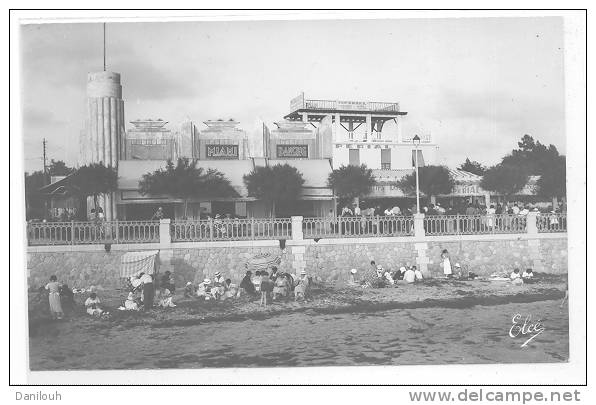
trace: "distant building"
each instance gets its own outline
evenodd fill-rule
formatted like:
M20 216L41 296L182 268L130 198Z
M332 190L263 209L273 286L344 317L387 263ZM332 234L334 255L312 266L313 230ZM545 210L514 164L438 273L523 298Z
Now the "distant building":
M290 113L284 117L289 120L307 123L314 127L329 126L332 134L332 158L333 168L338 168L343 165L359 165L364 164L368 167L375 170L402 170L414 167L415 149L411 136L402 136L402 119L408 113L401 111L399 103L328 100L319 100L305 99L304 92L290 102ZM418 150L418 158L420 166L436 164L437 156L437 146L432 140L431 135L422 135Z

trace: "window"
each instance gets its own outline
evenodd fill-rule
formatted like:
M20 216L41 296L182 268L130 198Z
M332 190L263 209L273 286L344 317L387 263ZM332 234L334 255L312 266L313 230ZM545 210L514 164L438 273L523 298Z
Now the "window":
M360 165L359 154L359 149L350 149L349 152L349 164L352 165L358 166Z
M391 170L391 149L382 149L381 152L381 169L384 170Z

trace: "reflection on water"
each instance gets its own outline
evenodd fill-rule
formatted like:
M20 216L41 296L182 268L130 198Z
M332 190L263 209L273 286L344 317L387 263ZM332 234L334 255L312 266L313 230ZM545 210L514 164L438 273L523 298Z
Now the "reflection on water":
M434 308L396 309L377 312L338 314L322 314L292 313L261 320L232 321L171 328L152 328L147 326L131 328L112 328L79 335L76 348L66 338L48 336L30 339L31 370L66 369L123 369L165 368L312 366L337 365L369 365L560 362L568 359L568 323L567 308L559 309L557 300L539 302L475 307L463 309ZM541 320L546 330L525 347L520 347L527 338L511 338L508 333L515 313Z

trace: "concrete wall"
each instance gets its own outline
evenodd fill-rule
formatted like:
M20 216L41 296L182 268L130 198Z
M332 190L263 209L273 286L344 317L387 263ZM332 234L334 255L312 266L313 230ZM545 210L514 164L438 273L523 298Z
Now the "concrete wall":
M111 253L106 253L103 246L44 246L28 248L27 268L29 287L38 287L45 284L52 274L72 286L81 287L99 285L105 288L120 286L119 273L120 256L127 251L161 249L162 271L168 269L174 272L177 285L182 286L188 281L196 282L219 271L238 282L245 271L244 264L253 255L266 252L282 256L281 270L295 272L305 269L316 278L327 281L345 280L351 268L365 269L372 259L390 270L409 263L416 264L429 276L441 274L440 255L443 249L449 250L453 264L459 262L467 269L481 275L489 275L497 270L510 272L513 267L523 268L532 267L535 271L558 274L567 272L567 234L538 234L531 237L524 235L468 235L464 236L408 237L351 239L288 240L285 251L280 250L279 241L253 241L219 242L129 245L112 245Z

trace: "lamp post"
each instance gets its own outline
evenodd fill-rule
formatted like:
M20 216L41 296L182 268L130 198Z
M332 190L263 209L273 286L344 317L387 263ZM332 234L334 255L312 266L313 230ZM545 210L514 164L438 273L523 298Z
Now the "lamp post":
M418 159L418 147L420 143L420 137L417 135L415 135L412 140L413 143L415 147L415 164L416 186L416 195L417 213L420 214L419 188L419 180Z

